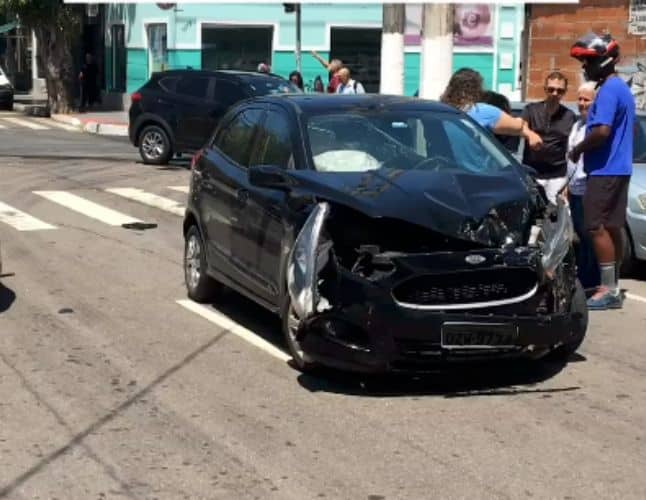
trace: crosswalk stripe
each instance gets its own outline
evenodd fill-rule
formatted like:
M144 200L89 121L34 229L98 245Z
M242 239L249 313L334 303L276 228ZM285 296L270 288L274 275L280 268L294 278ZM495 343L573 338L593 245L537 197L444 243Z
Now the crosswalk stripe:
M12 207L0 201L0 221L9 225L20 231L29 231L55 229L57 227L40 220Z
M168 186L168 188L172 190L177 191L188 194L189 190L189 186Z
M136 222L141 222L140 220L122 213L103 206L76 195L63 191L34 191L34 193L60 205L89 217L100 221L112 226L120 226L124 224Z
M0 129L5 129L7 128L4 124L3 126L0 122Z
M137 188L110 188L105 191L157 208L172 213L179 216L183 216L185 212L185 207L175 200L149 193Z
M4 115L3 120L4 120L14 124L22 126L35 130L47 130L50 128L34 122L18 118L5 116Z
M65 123L61 123L51 119L43 118L35 118L33 119L45 126L51 126L62 129L68 131L77 132L81 132L80 128Z

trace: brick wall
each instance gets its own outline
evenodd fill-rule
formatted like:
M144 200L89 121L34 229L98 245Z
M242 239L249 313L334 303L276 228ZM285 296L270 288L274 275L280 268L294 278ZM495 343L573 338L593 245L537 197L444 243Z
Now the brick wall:
M629 13L629 0L579 0L579 5L562 5L556 4L532 5L529 20L529 36L527 77L525 95L528 100L544 98L543 85L545 76L552 70L558 70L564 73L570 82L570 89L575 89L582 81L580 63L569 56L570 47L578 37L591 30L599 33L608 32L620 42L622 60L619 65L632 65L636 59L646 57L646 40L638 36L628 35L627 28ZM566 95L566 100L574 100L573 90Z

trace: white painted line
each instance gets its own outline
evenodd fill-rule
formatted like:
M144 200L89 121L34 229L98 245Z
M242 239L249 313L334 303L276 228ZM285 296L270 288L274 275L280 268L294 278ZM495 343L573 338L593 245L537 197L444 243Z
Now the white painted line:
M89 217L100 221L112 226L120 226L126 223L141 222L140 220L130 216L95 203L73 194L63 191L34 191L34 193L60 205Z
M237 336L251 344L259 348L276 358L284 362L290 361L291 357L287 354L273 345L247 329L238 324L219 312L212 309L189 300L177 300L178 304Z
M4 120L14 124L29 128L35 130L49 130L49 127L41 125L32 121L22 119L13 117L3 117Z
M45 126L50 126L68 131L75 132L81 132L80 128L67 124L55 121L51 119L43 118L34 118L34 120L38 122Z
M4 124L3 126L0 122L0 129L5 129L7 128Z
M626 293L625 296L630 299L633 300L641 302L646 303L646 298L641 296L630 293Z
M189 186L168 186L168 188L172 190L177 191L188 194L189 190Z
M0 203L0 221L9 225L20 231L29 231L42 230L57 229L56 226L51 225L40 220L14 208L1 202Z
M183 217L185 212L185 207L175 200L160 196L135 188L110 188L105 191L160 209Z

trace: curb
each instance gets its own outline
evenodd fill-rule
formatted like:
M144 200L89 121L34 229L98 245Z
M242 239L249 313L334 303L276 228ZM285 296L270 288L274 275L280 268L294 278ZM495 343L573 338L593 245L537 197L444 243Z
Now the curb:
M55 114L51 116L52 120L74 126L85 132L99 135L118 136L128 136L128 126L123 124L116 124L102 123L93 120L83 121L77 118L66 115Z

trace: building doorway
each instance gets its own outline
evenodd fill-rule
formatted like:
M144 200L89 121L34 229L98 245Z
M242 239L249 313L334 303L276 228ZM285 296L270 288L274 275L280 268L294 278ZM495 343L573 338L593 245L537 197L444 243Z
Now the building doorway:
M368 93L378 93L380 85L380 68L382 31L380 28L340 27L331 29L331 58L338 58L351 69L352 77L361 82Z
M207 26L202 28L202 59L201 64L203 69L219 70L224 69L234 70L255 71L261 62L271 64L272 54L273 27L223 26Z

